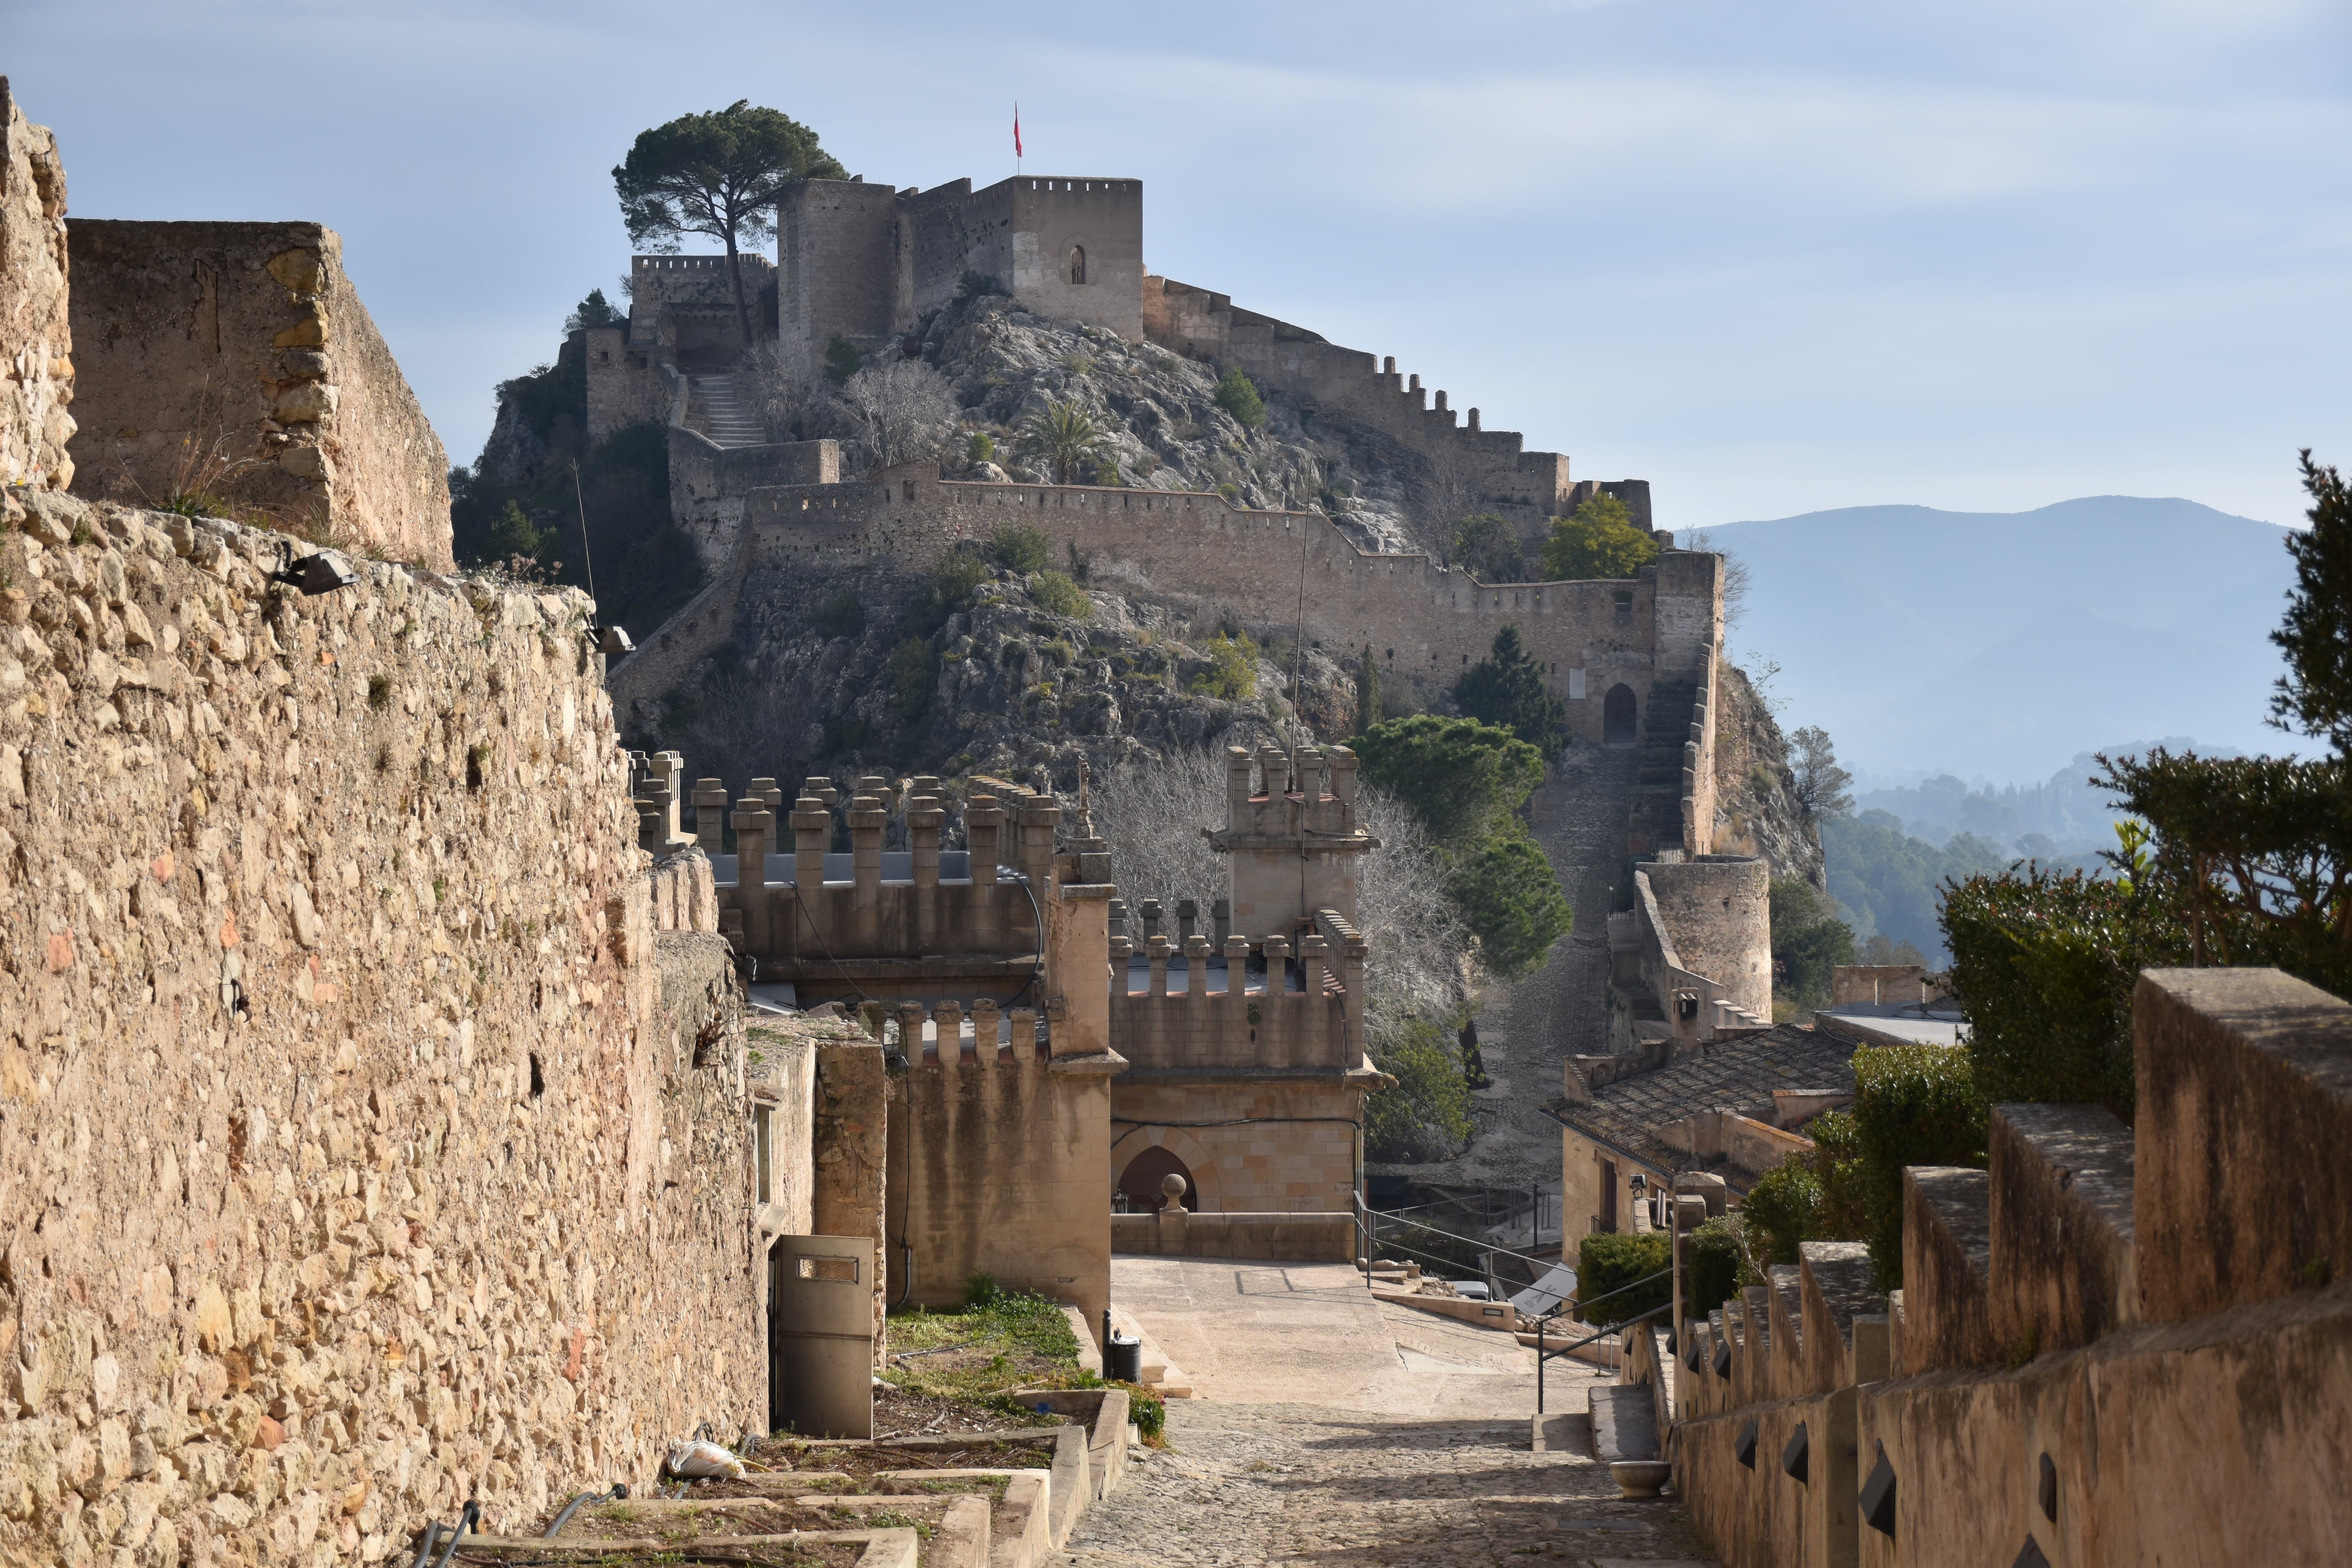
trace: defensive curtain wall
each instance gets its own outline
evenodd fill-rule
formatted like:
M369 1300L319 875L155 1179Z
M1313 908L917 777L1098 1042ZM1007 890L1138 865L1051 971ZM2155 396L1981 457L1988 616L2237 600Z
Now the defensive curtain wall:
M1515 625L1581 740L1645 746L1632 827L1633 853L1673 848L1693 858L1711 848L1716 662L1721 641L1721 557L1668 548L1633 580L1486 584L1422 554L1365 552L1320 514L1244 510L1218 495L1101 487L1015 485L940 480L928 460L883 470L869 482L772 487L751 492L732 559L713 583L614 672L614 694L625 711L660 700L715 648L736 638L738 608L757 579L886 559L920 570L960 544L982 542L1011 523L1042 531L1058 557L1075 548L1097 580L1124 584L1189 606L1204 622L1228 614L1258 629L1286 630L1302 611L1306 634L1331 652L1371 650L1382 666L1447 682L1488 652L1496 631Z
M338 235L315 223L76 221L70 225L71 316L77 352L75 492L157 507L183 490L270 515L284 525L385 558L446 570L451 563L447 457L351 281Z
M775 1150L770 1205L754 1207L753 1106L807 1100L824 1073L757 1071L744 1051L740 992L701 856L648 867L583 600L362 560L346 585L311 594L271 579L287 536L71 498L47 395L0 399L0 450L17 455L0 559L0 1563L385 1561L472 1498L490 1527L523 1528L560 1490L655 1479L669 1442L705 1423L730 1436L763 1413L767 1231L858 1213L803 1143ZM8 109L0 362L63 387L63 188L49 142ZM886 1116L878 1090L782 1117L787 1134Z
M2339 1152L2352 1142L2352 1005L2273 970L2147 970L2132 1004L2138 1103L2132 1127L2094 1105L2018 1104L1992 1108L1988 1169L1914 1168L1905 1171L1902 1289L1878 1295L1861 1243L1803 1243L1801 1261L1685 1326L1668 1351L1663 1323L1635 1331L1632 1375L1650 1384L1681 1498L1731 1568L1942 1568L1965 1564L2305 1563L2339 1560L2352 1514L2341 1470L2352 1433L2352 1199ZM1705 1216L1706 1200L1677 1192L1685 1228Z
M708 1420L731 1434L761 1414L765 1272L747 1225L749 1093L736 981L705 895L661 900L703 929L661 933L581 596L509 592L358 562L354 586L311 597L271 585L280 536L44 495L7 542L0 678L0 906L12 934L0 987L0 1561L85 1562L121 1549L203 1560L208 1537L383 1557L424 1521L478 1497L492 1520L520 1525L562 1489L655 1477L667 1443Z

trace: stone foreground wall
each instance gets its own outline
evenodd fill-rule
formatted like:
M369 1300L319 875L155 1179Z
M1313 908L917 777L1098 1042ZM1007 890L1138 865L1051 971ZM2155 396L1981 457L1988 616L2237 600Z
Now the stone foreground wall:
M67 289L68 256L63 218L67 195L64 172L53 135L44 127L28 123L13 100L7 79L0 76L0 342L6 353L0 364L0 508L11 522L21 515L21 501L6 493L11 488L63 489L70 483L74 468L67 449L76 424L66 409L74 395Z
M238 510L381 557L445 570L452 563L446 455L343 268L341 237L316 223L180 223L78 220L71 225L72 321L79 348L79 494L159 506L180 491L205 492Z
M310 599L268 588L271 535L37 494L26 531L1 534L0 832L0 1563L404 1562L412 1532L478 1496L492 1526L520 1530L553 1495L594 1483L650 1481L667 1444L706 1421L729 1436L761 1419L763 1270L751 1269L747 1088L735 979L719 937L658 931L583 597L506 591L362 562L358 586Z

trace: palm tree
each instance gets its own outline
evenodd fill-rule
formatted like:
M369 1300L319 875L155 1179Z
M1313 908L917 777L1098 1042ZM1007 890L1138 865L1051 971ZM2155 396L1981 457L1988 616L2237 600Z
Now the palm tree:
M1079 403L1049 401L1045 407L1027 416L1019 429L1023 448L1045 463L1055 484L1069 484L1079 466L1097 458L1104 437L1089 414Z

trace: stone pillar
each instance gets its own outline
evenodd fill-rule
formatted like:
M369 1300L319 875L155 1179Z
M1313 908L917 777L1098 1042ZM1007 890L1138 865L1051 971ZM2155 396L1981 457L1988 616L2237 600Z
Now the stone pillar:
M1227 943L1232 935L1232 906L1230 898L1221 897L1214 900L1212 907L1213 940L1222 947Z
M992 795L976 795L970 798L965 815L966 834L970 853L971 879L976 889L992 886L996 882L996 867L1000 858L1000 840L1005 815Z
M784 797L775 780L771 776L751 779L750 792L766 802L772 812L781 815Z
M1180 901L1177 906L1178 933L1179 940L1186 943L1188 952L1190 940L1195 935L1198 923L1198 901L1187 899Z
M692 797L695 811L698 846L708 855L715 856L723 852L723 834L728 804L727 793L723 781L713 776L697 780Z
M798 897L813 914L818 912L824 878L824 859L831 836L832 817L820 800L804 795L796 801L789 821L794 836L794 870Z
M1242 747L1231 746L1226 749L1227 774L1228 826L1236 826L1244 815L1252 794L1251 782L1252 761L1250 752Z
M1226 964L1226 989L1220 1029L1223 1049L1220 1054L1222 1060L1236 1063L1249 1061L1254 1054L1247 1018L1248 1000L1246 988L1249 941L1241 935L1229 935L1223 939L1223 949Z
M1181 948L1188 961L1188 1000L1196 1007L1204 1005L1208 976L1208 959L1213 948L1205 937L1188 933L1182 938Z
M853 900L861 930L879 913L880 858L887 815L877 796L863 793L853 798L848 817L852 844Z
M1334 746L1326 749L1325 755L1330 773L1330 795L1351 808L1358 795L1360 760L1351 749L1344 746Z
M919 1002L901 1003L897 1010L900 1029L900 1047L910 1064L919 1061L923 1052L922 1029L926 1017L926 1008Z
M1042 901L1053 881L1055 843L1061 815L1059 806L1048 799L1025 802L1020 810L1020 868L1028 878L1033 890Z
M1168 967L1171 948L1166 935L1155 934L1148 941L1147 951L1150 971L1149 994L1151 997L1164 999L1168 994Z
M1260 793L1274 800L1289 792L1288 756L1280 746L1268 745L1258 750L1257 761L1263 786Z
M1337 1058L1335 1044L1330 1038L1330 1008L1326 993L1329 948L1322 936L1308 933L1297 942L1305 988L1304 1031L1298 1044L1316 1065L1327 1065Z
M1000 1005L994 999L982 998L975 1002L971 1010L975 1052L980 1061L984 1064L993 1063L999 1045Z
M1159 899L1148 898L1141 900L1139 906L1139 911L1143 923L1143 940L1148 943L1160 936L1162 918L1162 907Z
M1024 1006L1013 1009L1010 1014L1010 1048L1014 1065L1034 1066L1038 1046L1037 1026L1037 1012L1034 1008Z
M1296 1015L1287 984L1291 947L1286 934L1270 934L1262 944L1266 961L1265 992L1262 999L1257 1057L1263 1065L1287 1065L1289 1044L1297 1032L1292 1021Z
M757 954L774 954L778 950L773 942L766 880L766 858L775 818L764 801L747 795L730 817L738 843L737 907L742 914L748 952Z
M950 1001L940 1003L933 1011L936 1037L935 1048L941 1065L953 1065L961 1055L963 1010L960 1003Z

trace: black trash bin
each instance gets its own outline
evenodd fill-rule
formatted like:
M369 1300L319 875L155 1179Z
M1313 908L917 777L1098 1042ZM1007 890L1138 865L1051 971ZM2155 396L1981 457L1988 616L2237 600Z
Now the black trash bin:
M1109 1381L1140 1384L1140 1339L1125 1337L1113 1332L1107 1341L1105 1350L1105 1375Z

